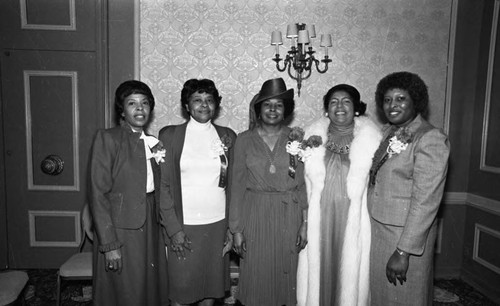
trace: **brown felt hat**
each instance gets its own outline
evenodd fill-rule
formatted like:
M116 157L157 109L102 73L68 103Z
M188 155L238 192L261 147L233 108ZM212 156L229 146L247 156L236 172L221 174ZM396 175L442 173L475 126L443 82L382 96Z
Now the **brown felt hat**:
M293 100L294 94L294 88L287 90L285 82L282 78L274 78L276 79L271 79L264 82L259 92L257 100L253 103L256 105L261 102L272 98L285 100L285 102L289 100Z
M285 108L285 118L292 114L294 109L294 89L289 89L287 90L285 82L282 78L277 78L275 79L271 79L264 82L261 89L258 94L255 95L250 103L249 116L249 128L252 129L256 124L258 119L258 115L260 108L260 103L266 100L274 98L283 100Z

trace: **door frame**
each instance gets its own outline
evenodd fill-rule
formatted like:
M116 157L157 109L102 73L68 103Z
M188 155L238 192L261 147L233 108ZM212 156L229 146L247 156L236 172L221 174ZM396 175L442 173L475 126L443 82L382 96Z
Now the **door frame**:
M4 139L4 133L3 124L0 124L0 188L0 270L8 268L8 253L9 251L7 235L7 222L6 187L6 174L4 152L5 152ZM0 82L0 117L3 123L3 118L4 110L3 112L2 93L2 88ZM0 71L0 79L1 77L1 68Z
M126 80L139 78L139 16L140 0L97 0L97 8L96 13L100 15L96 31L97 47L96 53L100 68L98 81L102 83L99 95L102 99L101 112L101 128L106 128L114 126L114 90L121 83ZM7 220L5 160L4 126L0 123L0 251L0 270L9 268L9 245L7 229L7 222L15 222L15 220ZM0 118L3 118L2 88L0 83Z

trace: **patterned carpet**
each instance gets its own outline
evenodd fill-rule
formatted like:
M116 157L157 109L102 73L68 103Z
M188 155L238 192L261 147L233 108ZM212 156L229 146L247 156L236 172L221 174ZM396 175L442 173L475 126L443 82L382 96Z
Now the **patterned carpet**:
M452 279L450 280L436 280L435 284L434 305L443 306L458 305L462 306L467 305L493 306L498 305L492 302L468 284L458 279ZM25 291L26 304L29 306L35 306L54 305L56 300L57 276L56 274L57 270L28 270L29 277L29 281ZM67 281L62 284L61 304L67 306L81 306L92 305L91 296L91 281ZM239 305L232 296L217 304L218 306ZM236 280L232 289L233 293L236 289Z

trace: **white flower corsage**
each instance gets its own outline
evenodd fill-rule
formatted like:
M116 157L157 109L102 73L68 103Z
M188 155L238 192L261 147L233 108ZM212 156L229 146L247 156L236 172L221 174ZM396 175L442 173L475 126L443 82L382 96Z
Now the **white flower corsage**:
M288 141L286 147L286 152L292 155L298 155L302 151L301 142L300 142L296 140L292 141Z
M412 137L411 133L406 129L408 128L402 128L398 130L392 138L390 138L389 143L387 148L387 152L390 159L394 154L399 154L407 148L409 143L411 143L411 139Z
M220 138L216 138L212 143L212 150L217 156L224 155L229 149L232 145L232 139L226 134L225 134Z
M152 152L152 156L158 164L165 162L166 150L164 149L159 149L154 152Z
M309 159L312 154L312 148L310 147L305 147L305 149L302 149L299 154L299 160L305 163Z
M212 144L212 150L216 156L223 155L226 150L222 142L219 138L215 138Z

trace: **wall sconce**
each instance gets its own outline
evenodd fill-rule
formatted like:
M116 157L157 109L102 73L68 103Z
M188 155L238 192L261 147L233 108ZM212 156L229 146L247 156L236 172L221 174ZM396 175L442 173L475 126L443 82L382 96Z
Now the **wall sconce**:
M300 97L300 92L302 80L309 78L312 72L313 62L315 63L316 69L319 73L325 73L328 69L328 63L332 61L328 56L328 48L332 46L332 39L330 34L321 34L320 47L325 47L325 55L321 62L325 63L324 69L319 68L319 61L314 56L315 51L313 49L310 43L310 39L316 38L315 25L297 24L291 24L287 26L287 38L291 39L291 47L285 59L283 68L280 68L279 64L282 59L279 54L279 45L283 44L281 32L276 30L272 32L271 45L276 45L276 52L275 56L272 60L276 62L276 67L278 71L283 72L288 68L288 73L291 78L297 81L298 95ZM293 76L291 70L292 66L295 71Z

